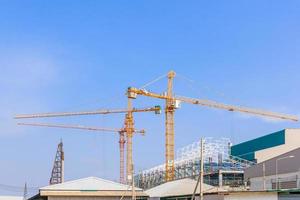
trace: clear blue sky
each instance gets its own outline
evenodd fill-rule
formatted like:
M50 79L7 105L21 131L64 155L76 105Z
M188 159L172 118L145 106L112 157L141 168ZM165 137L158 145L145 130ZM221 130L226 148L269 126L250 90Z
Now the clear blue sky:
M57 145L61 137L64 141L66 156L66 179L73 179L92 175L114 180L118 180L118 138L115 134L29 127L17 127L12 118L14 114L50 111L69 111L105 108L122 108L126 106L125 90L129 86L140 86L173 69L180 75L175 80L175 92L180 95L211 99L226 103L250 106L299 115L300 56L300 2L296 0L286 1L236 1L178 1L174 0L156 1L98 1L94 0L82 1L41 1L37 0L25 1L0 0L0 109L0 177L1 183L20 186L27 181L30 187L47 185ZM181 147L197 140L202 136L229 137L236 143L289 127L299 127L299 123L273 121L184 104L176 113L176 147ZM164 162L164 115L158 116L148 113L136 114L136 127L147 129L146 137L137 136L134 140L134 158L137 171ZM97 116L55 120L49 118L49 122L82 124L116 128L122 126L123 114L114 116ZM134 102L137 107L145 107L157 104L164 105L162 101L145 98L139 98ZM167 83L163 80L148 88L158 92L164 92Z

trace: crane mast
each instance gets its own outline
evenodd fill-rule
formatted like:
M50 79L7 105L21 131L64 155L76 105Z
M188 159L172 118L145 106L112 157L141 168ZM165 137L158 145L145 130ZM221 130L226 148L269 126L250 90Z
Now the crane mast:
M168 73L168 81L167 94L165 112L165 160L166 166L165 164L166 172L166 178L165 176L166 181L170 181L173 180L174 174L175 165L174 162L175 155L174 154L174 121L175 103L173 99L173 80L175 76L175 72L172 71Z
M132 112L128 112L126 115L125 130L126 128L127 150L127 159L126 168L126 176L127 184L130 185L131 185L133 177L132 171L133 169L132 149L132 140L134 123L133 118ZM132 106L131 98L130 100L128 97L128 110L131 110Z
M120 177L119 179L120 183L125 184L124 169L125 169L124 166L125 168L124 161L124 154L125 142L126 142L125 140L124 131L120 131L119 134L119 149L120 153L119 157L120 155L119 161L120 159L120 171L119 173Z

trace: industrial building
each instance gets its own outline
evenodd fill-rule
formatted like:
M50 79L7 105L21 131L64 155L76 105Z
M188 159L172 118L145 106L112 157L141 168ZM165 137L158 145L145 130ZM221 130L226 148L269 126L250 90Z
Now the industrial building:
M245 169L245 179L250 181L250 190L291 190L295 193L295 190L300 190L300 148L296 149L288 152L265 161L251 167Z
M220 138L216 139L212 138L204 138L205 142L204 149L204 182L209 185L221 187L227 186L233 188L245 189L249 177L244 178L244 171L248 168L250 169L259 168L260 165L256 165L257 162L261 163L262 162L300 147L300 144L297 139L300 134L300 129L286 129L273 133L248 141L232 146L230 140L227 138ZM200 153L201 149L200 144L200 140L196 142L181 148L177 152L175 162L175 180L186 178L196 179L196 177L199 173L200 169ZM165 171L165 166L162 164L139 172L135 177L137 185L141 188L148 189L164 183Z
M112 200L127 199L131 199L132 193L132 187L129 186L95 177L89 177L85 178L52 185L40 188L39 192L40 193L28 200L79 200L77 199L84 200ZM135 188L135 194L138 199L147 199L147 194L145 194L141 188Z
M280 131L279 131L251 140L235 145L231 147L231 155L235 156L251 161L258 163L262 162L271 158L282 154L297 148L300 147L299 139L300 133L300 129L285 129Z

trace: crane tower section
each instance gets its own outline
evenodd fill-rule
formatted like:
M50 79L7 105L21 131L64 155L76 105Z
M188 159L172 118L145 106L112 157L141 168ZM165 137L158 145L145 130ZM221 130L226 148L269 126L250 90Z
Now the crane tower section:
M56 154L52 171L50 181L49 180L50 185L57 184L64 182L64 153L62 140L58 145L57 151Z

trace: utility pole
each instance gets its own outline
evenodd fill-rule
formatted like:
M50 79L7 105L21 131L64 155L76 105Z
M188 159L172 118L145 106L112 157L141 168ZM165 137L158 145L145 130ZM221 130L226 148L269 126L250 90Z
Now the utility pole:
M265 163L264 161L262 166L263 168L263 189L265 192L266 188L266 183L265 170Z
M203 179L204 175L203 177L204 171L203 172L204 168L204 140L205 139L201 138L201 152L200 150L201 154L200 152L201 156L200 169L200 200L203 200L203 181L204 183Z
M27 184L25 181L24 189L23 200L27 200L28 191L27 188Z
M200 182L200 200L203 200L203 177L204 161L204 140L205 139L201 138L200 160L199 159L200 163L200 170L197 182L192 196L191 200L194 200L195 198L196 191L198 187L198 186Z
M132 183L132 200L136 200L135 186L134 179L134 166L132 162L132 171L131 175L132 181L131 179Z

